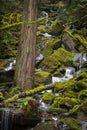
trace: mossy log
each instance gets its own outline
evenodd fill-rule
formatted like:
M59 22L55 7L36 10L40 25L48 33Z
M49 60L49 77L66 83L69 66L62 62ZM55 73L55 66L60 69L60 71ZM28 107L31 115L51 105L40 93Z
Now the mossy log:
M54 88L54 84L50 84L45 86L43 85L42 85L30 90L26 90L25 92L19 92L19 93L14 95L13 97L9 98L3 102L6 104L12 102L16 102L19 98L23 98L29 96L31 96L42 91L47 90Z

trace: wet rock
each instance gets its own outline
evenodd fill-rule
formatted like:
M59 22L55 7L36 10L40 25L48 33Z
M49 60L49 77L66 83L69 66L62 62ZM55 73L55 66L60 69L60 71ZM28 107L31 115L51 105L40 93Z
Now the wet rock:
M4 71L0 72L0 83L11 82L13 81L14 72L13 68L12 70L6 71Z
M76 52L75 48L74 47L75 44L72 38L66 33L64 33L63 36L62 40L64 48L67 50L72 52Z

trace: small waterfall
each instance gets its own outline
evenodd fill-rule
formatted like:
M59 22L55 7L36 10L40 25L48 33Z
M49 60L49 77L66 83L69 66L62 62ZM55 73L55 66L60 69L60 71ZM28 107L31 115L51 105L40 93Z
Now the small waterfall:
M1 116L1 129L0 130L12 130L13 123L14 115L15 114L12 114L11 110L8 108L3 108L1 111L2 115Z
M73 77L75 73L75 69L72 67L68 68L66 68L66 72L64 77L69 79L73 78Z
M14 68L15 63L16 65L16 60L9 62L6 66L4 70L7 71L8 71Z
M52 79L52 83L59 82L63 82L73 78L75 73L75 69L72 67L68 67L70 68L66 68L65 76L60 78L58 77L54 77L53 75Z

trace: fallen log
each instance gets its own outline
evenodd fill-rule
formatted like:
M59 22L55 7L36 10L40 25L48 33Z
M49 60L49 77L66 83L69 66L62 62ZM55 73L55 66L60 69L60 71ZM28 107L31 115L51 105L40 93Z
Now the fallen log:
M20 98L25 98L23 97L31 96L37 93L41 92L45 90L53 89L55 85L54 84L50 84L48 85L44 85L46 86L42 85L40 86L30 90L26 90L25 92L19 92L19 93L14 95L13 97L9 98L3 102L6 103L4 104L15 102Z

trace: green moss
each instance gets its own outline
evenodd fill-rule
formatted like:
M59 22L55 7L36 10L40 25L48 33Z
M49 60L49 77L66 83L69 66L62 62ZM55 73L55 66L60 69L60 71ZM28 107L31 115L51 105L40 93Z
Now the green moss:
M46 84L50 82L51 80L51 76L49 72L44 71L40 70L36 70L35 74L35 78L34 82L35 80L35 85L37 85L37 86L41 84Z
M81 107L81 105L75 105L70 111L70 113L77 113Z
M79 100L80 99L83 99L87 98L87 89L80 91L78 95Z
M68 92L66 91L64 92L64 96L71 98L71 97L76 98L76 93L74 91L70 90Z
M53 93L49 92L45 92L42 97L42 100L48 103L49 102L53 100L55 96Z
M0 60L0 70L4 70L5 65L8 63L8 60Z
M79 121L73 118L67 118L66 117L65 122L71 129L72 130L82 130L81 126Z
M75 85L76 85L76 86L75 90L80 91L84 89L87 89L87 79L84 79L77 81Z
M31 90L26 90L25 94L26 92L26 96L31 95L35 93L40 92L42 90L46 89L46 86L42 85L39 86Z
M60 67L64 65L65 66L70 66L74 64L73 61L74 53L71 53L67 51L62 48L58 48L60 49L55 50L53 54L49 56L44 59L41 65L42 65L44 69L50 72L51 72Z
M21 110L26 110L28 112L34 111L31 109L35 109L37 106L37 101L34 99L30 97L26 97L28 98L24 98L18 101L17 101L20 106L21 106Z
M53 21L50 28L50 32L52 32L52 33L57 35L61 33L63 29L63 25L61 21L57 20L59 21L56 20L54 21Z
M0 101L4 100L5 99L2 92L0 92Z
M12 96L21 91L20 90L20 89L17 85L16 87L12 87L9 93L10 96Z
M65 92L64 91L68 92L69 91L74 90L75 85L76 81L73 79L70 80L65 82L59 82L55 83L55 89L54 87L55 92L58 91L56 92L60 91L63 92L61 91Z
M85 71L81 72L76 78L77 81L84 79L84 78L87 79L87 72Z
M44 25L41 25L38 27L38 31L40 31L39 33L41 32L46 32L46 29ZM37 32L38 33L38 32Z
M70 32L69 28L65 29L64 32L66 32L72 39L76 40L72 33Z
M55 76L59 77L63 77L65 72L65 71L64 67L61 67L57 69L53 74Z
M87 42L85 38L81 35L75 34L74 36L83 46L84 47L87 49Z
M59 47L60 39L56 38L48 38L50 39L46 39L47 44L45 46L43 51L42 52L45 57L47 57L51 54L52 54L54 50L55 50Z
M62 97L57 97L56 99L55 97L53 104L50 106L53 108L71 108L78 103L76 98Z

